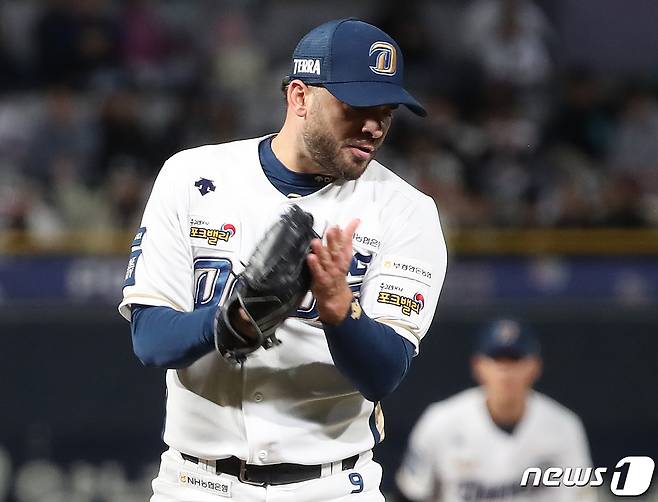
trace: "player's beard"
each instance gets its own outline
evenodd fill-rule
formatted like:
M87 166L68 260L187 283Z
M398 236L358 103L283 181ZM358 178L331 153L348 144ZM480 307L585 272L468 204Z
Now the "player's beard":
M325 122L320 111L314 108L312 115L313 118L306 123L302 133L304 145L312 161L321 167L322 173L338 179L349 180L355 180L363 174L370 160L362 161L354 159L350 162L345 148L342 148L340 142L333 137L330 132L330 125Z

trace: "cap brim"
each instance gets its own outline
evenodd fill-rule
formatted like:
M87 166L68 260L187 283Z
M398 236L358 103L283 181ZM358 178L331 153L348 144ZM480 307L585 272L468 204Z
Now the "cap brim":
M500 347L496 348L491 348L488 350L482 352L482 354L490 358L496 359L497 358L506 358L518 360L528 356L529 354L522 350L517 349L513 348L505 348Z
M397 85L383 82L345 82L341 83L324 83L323 85L334 97L343 102L355 107L365 107L400 104L404 105L417 115L425 117L427 112L413 96L403 88Z
M526 347L510 346L489 346L485 347L481 347L476 353L492 358L500 358L521 359L532 356L538 355L538 353L530 348Z

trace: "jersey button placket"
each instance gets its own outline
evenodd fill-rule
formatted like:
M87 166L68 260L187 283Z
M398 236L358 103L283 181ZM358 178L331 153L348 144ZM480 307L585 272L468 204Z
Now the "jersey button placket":
M266 448L270 435L270 431L266 431L260 425L262 420L258 417L262 413L259 407L266 406L265 395L261 387L262 383L249 377L256 374L255 369L252 373L250 365L251 360L242 366L243 382L243 403L242 407L246 437L249 450L249 456L246 463L263 463L269 456L269 452ZM255 359L254 363L259 362Z

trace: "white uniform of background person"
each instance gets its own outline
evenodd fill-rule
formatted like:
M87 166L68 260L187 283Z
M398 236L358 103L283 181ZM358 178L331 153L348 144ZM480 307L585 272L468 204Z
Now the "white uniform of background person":
M411 433L408 450L396 478L399 490L408 499L416 501L465 502L487 501L544 502L593 501L595 496L592 488L571 488L555 487L521 488L520 484L524 470L529 467L593 467L583 426L579 418L574 413L552 399L535 391L529 390L525 402L525 409L521 418L509 432L495 424L487 405L485 386L466 390L443 401L430 405L421 417ZM504 348L505 342L499 342L498 349ZM497 350L495 346L489 345L490 349Z

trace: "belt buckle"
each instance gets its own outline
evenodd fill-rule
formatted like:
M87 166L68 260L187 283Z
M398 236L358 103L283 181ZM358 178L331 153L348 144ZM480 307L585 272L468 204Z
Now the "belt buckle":
M246 461L240 459L240 462L238 479L243 483L256 486L265 486L266 482L257 482L250 480L246 477Z

